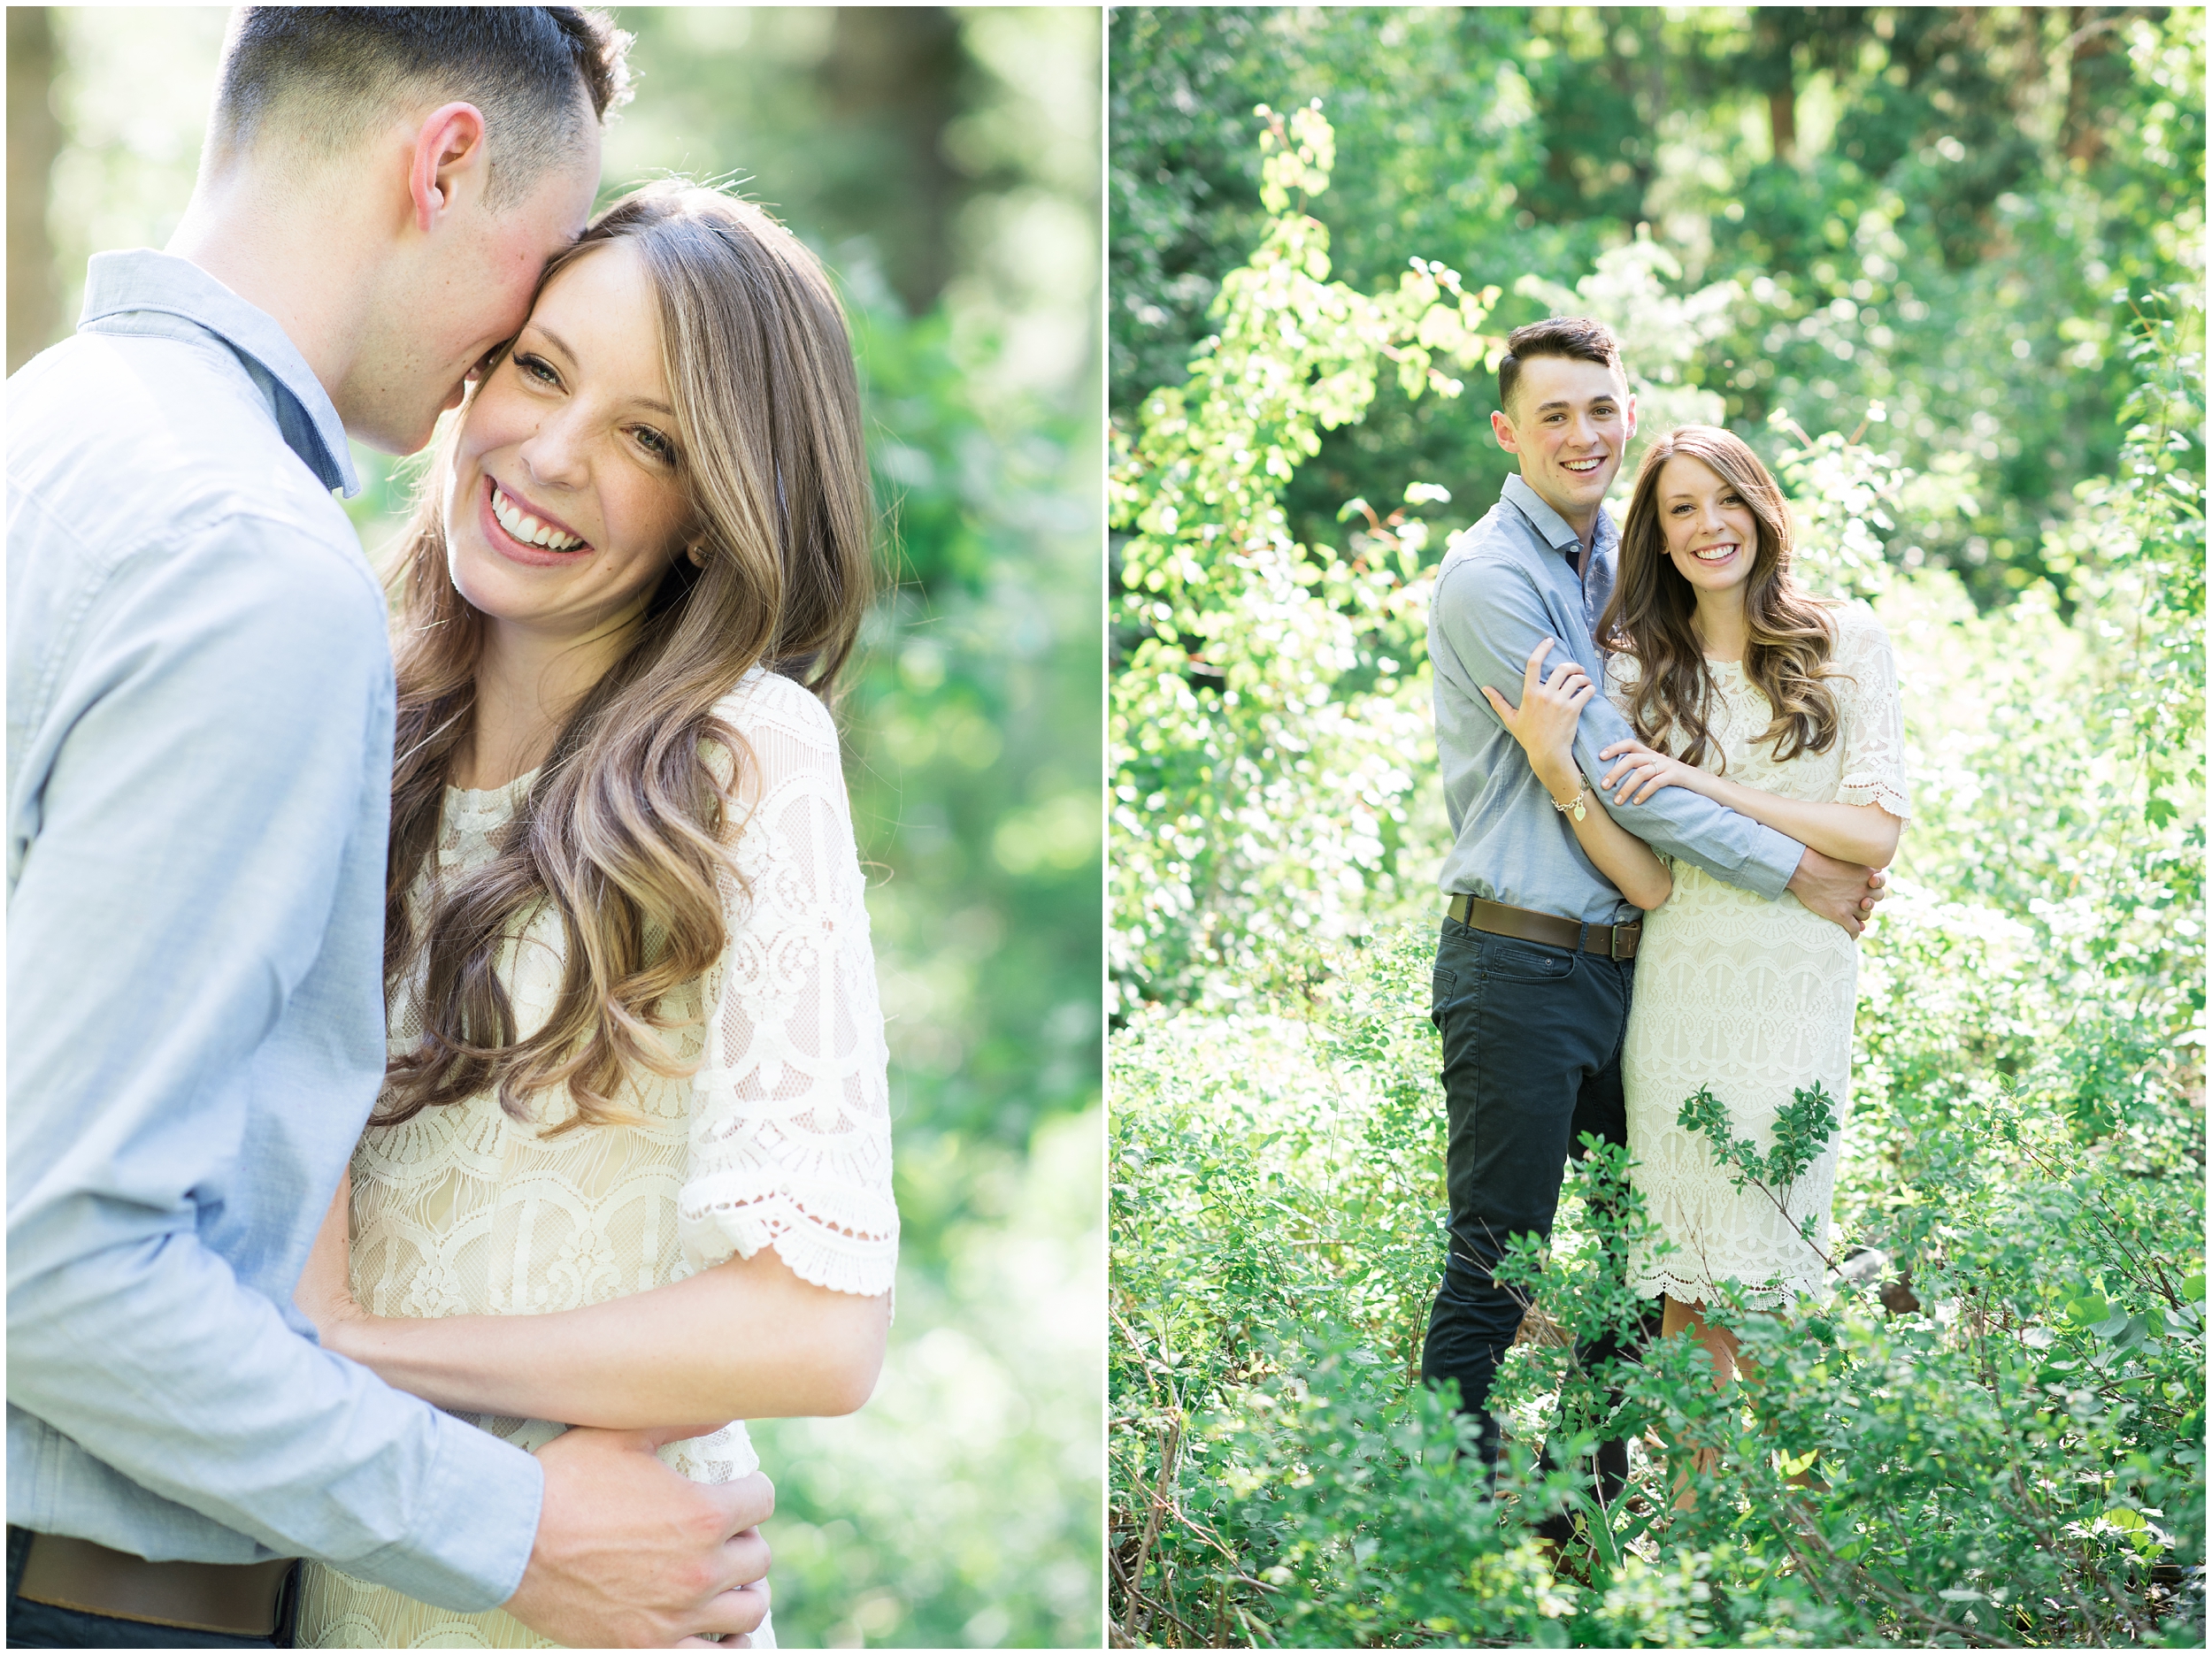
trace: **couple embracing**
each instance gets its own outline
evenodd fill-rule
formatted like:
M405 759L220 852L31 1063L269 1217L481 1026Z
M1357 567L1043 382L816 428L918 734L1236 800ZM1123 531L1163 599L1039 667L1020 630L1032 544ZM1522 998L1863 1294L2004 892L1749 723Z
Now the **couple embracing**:
M1630 1149L1647 1211L1671 1247L1627 1259L1629 1285L1659 1304L1645 1331L1697 1337L1724 1384L1736 1368L1735 1339L1705 1311L1723 1283L1766 1305L1818 1288L1839 1142L1835 1138L1792 1189L1788 1213L1754 1185L1739 1191L1677 1111L1702 1087L1727 1109L1733 1138L1765 1143L1779 1109L1816 1084L1847 1110L1859 936L1909 813L1899 691L1888 640L1869 609L1814 599L1792 578L1788 509L1770 474L1743 441L1720 428L1687 425L1650 443L1617 531L1602 504L1637 423L1615 339L1599 322L1556 318L1514 332L1500 366L1496 438L1520 463L1496 507L1456 542L1439 571L1429 623L1439 747L1454 842L1440 881L1448 898L1432 984L1448 1117L1449 1254L1424 1345L1424 1381L1455 1381L1486 1463L1495 1466L1499 1428L1485 1404L1525 1305L1491 1276L1513 1234L1549 1235L1567 1160L1586 1132ZM1610 1505L1628 1471L1624 1441L1598 1450L1598 1498ZM1582 1353L1599 1367L1623 1355L1609 1340ZM1563 1541L1571 1524L1552 1518L1544 1532Z
M9 384L9 1643L20 1646L548 1646L770 1641L760 1522L772 1499L739 1421L857 1407L881 1363L896 1245L882 1025L831 701L870 591L872 517L852 346L826 272L793 235L757 208L705 189L654 186L590 221L604 117L626 96L625 36L574 8L245 9L234 22L198 184L171 249L96 257L79 330ZM452 409L381 587L333 494L357 489L346 439L411 453Z

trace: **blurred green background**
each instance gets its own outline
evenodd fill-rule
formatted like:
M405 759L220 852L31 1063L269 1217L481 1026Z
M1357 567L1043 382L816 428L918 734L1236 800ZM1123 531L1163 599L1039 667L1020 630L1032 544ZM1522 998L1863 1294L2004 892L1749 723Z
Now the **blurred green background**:
M1101 456L1098 317L1099 12L1070 8L621 8L639 93L608 134L603 198L671 171L721 180L768 204L828 259L844 286L862 361L886 550L899 578L872 619L843 719L890 1043L902 1254L891 1355L873 1402L851 1419L767 1422L755 1435L780 1499L772 1536L779 1634L787 1645L1099 1645L1102 1640L1102 1269L1100 1089ZM91 251L165 243L190 191L225 20L218 8L8 8L8 367L67 333ZM386 457L356 450L367 487L349 508L373 551L405 506L407 475Z
M1647 226L1683 295L1737 282L1735 296L1703 316L1679 382L1717 395L1724 424L1750 434L1784 409L1809 433L1875 427L1882 447L1928 478L1972 480L1970 508L1929 527L1924 561L1955 571L1985 612L2045 579L2071 605L2070 571L2047 531L2075 516L2074 486L2114 469L2129 373L2113 292L2202 282L2202 96L2155 44L2201 8L2092 6L1313 7L1117 7L1111 17L1110 348L1113 418L1133 430L1135 406L1153 386L1181 384L1224 273L1243 260L1262 226L1253 105L1320 102L1337 139L1334 182L1317 213L1330 226L1334 275L1371 294L1394 280L1415 252L1503 290L1489 325L1498 333L1574 307L1570 287ZM1345 499L1394 500L1409 476L1447 487L1471 517L1494 501L1509 466L1475 407L1383 397L1360 423L1331 432L1285 496L1294 539L1329 543Z

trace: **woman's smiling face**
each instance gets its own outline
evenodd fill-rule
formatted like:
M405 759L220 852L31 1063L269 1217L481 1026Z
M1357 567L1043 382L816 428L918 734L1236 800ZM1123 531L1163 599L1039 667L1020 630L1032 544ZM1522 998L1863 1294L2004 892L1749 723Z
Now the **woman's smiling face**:
M474 391L459 438L444 509L450 576L464 597L492 620L557 640L601 636L641 612L692 525L660 347L657 300L639 255L618 239L582 256L548 283L509 353Z
M1759 547L1758 521L1751 507L1736 487L1702 461L1685 453L1668 458L1661 470L1655 492L1666 550L1678 572L1701 594L1724 592L1740 586L1749 578Z

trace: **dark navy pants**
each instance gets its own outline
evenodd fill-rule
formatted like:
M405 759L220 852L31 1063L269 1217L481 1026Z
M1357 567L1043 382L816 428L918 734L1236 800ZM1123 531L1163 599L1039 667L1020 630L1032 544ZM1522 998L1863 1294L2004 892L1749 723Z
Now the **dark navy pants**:
M1498 936L1444 918L1433 973L1432 1016L1442 1038L1442 1077L1448 1121L1447 1169L1450 1236L1448 1260L1428 1326L1422 1366L1424 1382L1458 1381L1462 1409L1477 1416L1482 1460L1494 1467L1498 1452L1498 1424L1486 1406L1498 1364L1519 1329L1524 1306L1491 1278L1509 1235L1550 1236L1568 1158L1582 1154L1578 1138L1586 1131L1609 1143L1626 1143L1620 1058L1632 992L1633 962ZM1609 1444L1601 1454L1602 1494L1609 1501L1625 1469L1625 1444ZM1609 1338L1579 1347L1578 1355L1594 1369L1620 1354Z

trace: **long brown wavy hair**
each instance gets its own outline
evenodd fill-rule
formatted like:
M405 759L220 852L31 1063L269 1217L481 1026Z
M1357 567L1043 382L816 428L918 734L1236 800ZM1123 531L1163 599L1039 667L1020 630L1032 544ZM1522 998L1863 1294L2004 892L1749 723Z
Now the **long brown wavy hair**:
M1748 446L1724 428L1686 425L1653 442L1643 457L1622 529L1617 584L1596 632L1607 650L1632 656L1639 667L1629 709L1632 721L1646 743L1698 766L1709 752L1725 767L1709 728L1717 686L1694 625L1695 591L1668 556L1657 497L1661 471L1677 455L1698 459L1723 479L1749 507L1757 525L1756 546L1744 595L1748 638L1742 667L1773 709L1771 722L1755 740L1774 742L1776 760L1785 762L1803 751L1825 752L1837 739L1839 712L1828 682L1834 636L1823 603L1801 589L1790 572L1793 533L1785 498L1770 473Z
M565 1085L575 1112L548 1133L629 1118L617 1094L630 1076L688 1072L662 1036L680 1023L661 1003L716 962L726 942L717 882L742 809L745 743L712 709L756 664L795 679L829 703L872 590L872 511L856 370L843 310L818 260L758 206L696 186L664 181L625 197L549 264L543 280L618 240L640 256L657 299L661 348L699 564L670 548L670 563L628 648L573 709L485 868L434 886L420 914L407 894L434 851L449 770L471 726L483 618L449 578L442 510L460 420L450 422L389 568L398 695L386 925L387 998L412 990L421 1041L390 1062L377 1121L389 1125L493 1088L506 1113L527 1121L534 1094ZM560 919L565 967L557 1004L541 1029L522 1038L498 966L510 944L549 908Z

